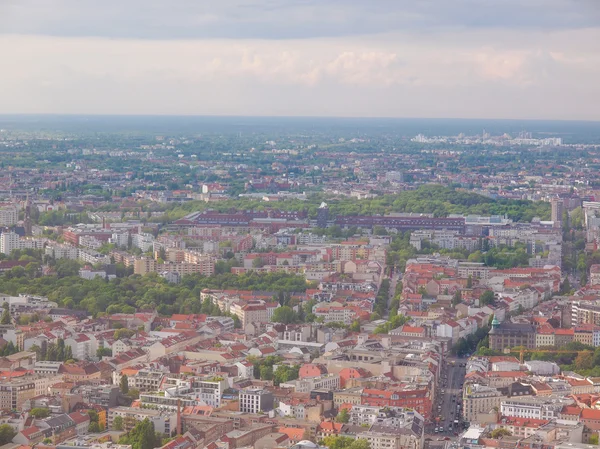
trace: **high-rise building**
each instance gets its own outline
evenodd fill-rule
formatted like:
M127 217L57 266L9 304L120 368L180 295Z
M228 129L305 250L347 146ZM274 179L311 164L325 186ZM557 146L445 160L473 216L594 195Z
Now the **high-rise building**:
M554 227L562 227L562 222L564 210L564 201L559 198L552 198L551 201L552 210L551 211L551 219L554 223Z
M16 207L12 206L8 206L6 207L0 208L0 226L12 226L16 224L18 220L18 212Z
M317 226L321 228L325 228L327 227L327 223L329 219L329 208L327 204L323 202L318 209L317 214Z
M0 253L10 255L12 251L16 249L20 249L20 239L19 235L13 232L7 232L0 235Z

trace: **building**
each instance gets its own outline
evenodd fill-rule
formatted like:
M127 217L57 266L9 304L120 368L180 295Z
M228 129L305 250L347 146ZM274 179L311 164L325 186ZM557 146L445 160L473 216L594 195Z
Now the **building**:
M600 303L597 301L573 301L571 304L571 325L576 326L584 324L593 324L600 327Z
M141 257L134 260L134 274L144 275L153 272L157 272L158 262L152 258L148 257Z
M343 228L349 228L355 226L359 228L372 228L376 226L382 227L386 229L394 229L400 231L409 231L421 229L439 229L454 230L464 234L465 226L465 218L434 218L433 216L425 214L395 214L391 215L379 216L374 215L356 216L336 216L334 223Z
M596 286L600 285L600 264L594 264L590 266L590 273L589 282L591 286Z
M123 430L128 431L132 429L138 421L142 421L147 418L154 424L155 431L166 434L170 436L177 430L177 413L170 411L162 411L143 408L121 407L114 407L109 409L108 418L108 429L114 430L114 421L117 416L121 417L123 421Z
M20 379L8 379L0 381L0 410L21 410L24 402L36 396L36 384L33 378L26 378Z
M242 324L242 328L245 329L248 324L253 323L265 323L269 322L268 312L266 304L261 302L250 302L246 303L236 302L231 305L230 310L231 313L237 316Z
M554 398L532 397L511 397L513 398L503 400L499 410L502 416L522 418L543 419L553 419L558 418L564 406L571 404L572 400L559 400Z
M486 414L493 410L494 408L499 409L501 402L505 398L498 389L482 385L474 385L465 385L465 389L463 393L463 417L466 422L477 422L479 414Z
M96 386L92 386L86 389L83 396L87 403L99 405L106 408L114 407L118 405L119 391L119 386L113 385L100 385Z
M562 223L564 210L564 200L559 198L551 198L551 219L554 223L554 227L558 228L562 227Z
M0 226L10 227L17 224L18 218L18 212L16 207L12 206L8 206L0 208Z
M328 223L329 217L329 208L327 204L323 202L320 206L317 211L317 226L321 228L326 228Z
M20 249L44 249L45 240L41 239L26 238L22 238L17 234L13 232L8 232L0 234L0 252L4 254L9 255L13 250Z
M248 388L241 391L239 395L239 409L241 412L252 413L257 413L272 410L273 408L273 394L260 388Z
M530 324L524 324L508 322L499 323L495 318L492 323L492 328L489 333L489 337L490 349L500 351L506 348L510 348L518 346L523 346L526 348L531 349L535 348L536 342L536 331L534 326Z

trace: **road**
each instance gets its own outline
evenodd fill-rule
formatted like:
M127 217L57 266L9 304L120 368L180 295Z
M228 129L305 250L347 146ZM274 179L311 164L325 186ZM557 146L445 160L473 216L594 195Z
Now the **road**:
M393 273L391 278L390 279L390 284L389 293L385 316L382 318L388 319L389 317L390 306L393 299L395 295L398 281L400 280L402 275L400 274Z
M456 438L454 433L462 431L462 423L461 414L458 409L457 405L462 409L462 386L466 372L466 368L460 365L466 364L467 359L447 358L441 371L442 373L436 399L434 404L433 411L434 420L432 424L426 426L426 438L432 438L427 447L433 448L436 444L438 439L445 439L446 437L452 440ZM435 429L442 427L443 431L435 433ZM454 422L456 418L459 422L458 430ZM448 430L451 425L452 430Z

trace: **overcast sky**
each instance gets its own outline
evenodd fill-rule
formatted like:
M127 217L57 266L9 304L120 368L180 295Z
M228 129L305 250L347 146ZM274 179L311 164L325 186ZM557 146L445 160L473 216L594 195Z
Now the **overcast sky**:
M0 0L0 113L164 114L431 117L566 119L600 120L600 0Z

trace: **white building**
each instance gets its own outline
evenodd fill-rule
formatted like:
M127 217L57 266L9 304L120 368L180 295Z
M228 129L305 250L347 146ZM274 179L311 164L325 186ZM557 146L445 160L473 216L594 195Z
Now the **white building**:
M545 376L551 376L556 375L560 373L560 367L556 363L552 362L535 360L527 361L524 365L527 369L529 371L536 375Z
M72 351L74 359L84 360L89 359L96 356L97 346L97 342L95 336L81 333L70 337L64 340L65 346L69 346Z
M49 244L45 249L45 254L56 259L67 259L74 260L78 258L78 249L74 246L62 244Z
M516 398L506 399L501 402L500 411L501 415L509 417L529 418L538 419L553 419L558 418L560 412L565 405L569 405L575 402L571 399L555 399L531 397Z
M16 207L12 206L8 206L0 208L0 226L8 226L6 227L12 226L16 224L18 220L18 212Z
M78 251L78 259L86 263L95 264L101 263L102 264L110 264L110 257L102 254L92 249L86 249L80 248Z
M58 374L59 369L63 364L63 362L51 361L36 361L34 365L34 374L42 374L53 375Z
M0 253L7 254L5 255L10 255L13 250L20 249L20 239L19 235L13 232L9 232L0 234Z
M106 271L101 270L81 269L79 271L79 277L84 279L91 280L97 277L104 279L109 278L114 278L117 276L115 275L108 275L107 276Z
M118 248L128 247L129 241L129 235L131 235L127 232L123 232L125 233L113 233L110 239L109 240L110 243L115 244Z
M155 240L153 235L149 233L139 233L137 234L133 234L132 239L132 245L139 248L144 252L146 252L152 249Z
M248 388L241 391L239 395L239 406L241 412L252 413L257 413L271 410L273 407L273 394L260 388Z

